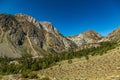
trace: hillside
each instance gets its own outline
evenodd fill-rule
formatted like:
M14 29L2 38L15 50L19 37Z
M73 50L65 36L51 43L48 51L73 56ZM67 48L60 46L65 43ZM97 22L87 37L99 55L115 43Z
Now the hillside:
M92 30L87 31L74 36L65 36L60 33L52 24L52 23L45 21L44 22L38 21L32 17L24 14L11 15L9 14L0 14L0 79L5 80L49 80L48 77L51 80L119 80L120 78L120 41L119 37L120 33L120 29L119 27L108 35L108 36L104 37L102 36L98 33Z
M20 57L24 54L28 53L34 56L40 56L42 57L51 53L58 53L68 51L70 49L74 49L76 47L75 43L71 41L66 38L59 32L58 31L50 22L42 22L38 21L32 17L24 14L11 15L9 14L0 14L0 56L4 56L11 57L15 58Z
M95 55L93 56L89 55L89 59L87 59L84 57L80 58L76 58L72 59L72 62L69 62L69 60L65 60L58 62L54 65L48 68L44 69L34 72L35 73L36 73L39 78L33 80L45 80L41 78L47 78L47 80L119 80L120 78L120 62L119 64L120 60L120 45L117 45L117 47L113 49L109 50L105 53L102 55ZM19 74L14 74L16 75L12 75L0 76L3 79L1 80L6 80L7 78L7 80L11 79L13 80L17 80L21 79L25 80L28 78L23 79ZM27 75L30 75L29 71L28 73L27 71ZM29 77L28 80L30 80Z
M71 64L68 63L68 61L63 61L58 63L58 65L52 67L44 70L42 70L39 72L40 76L42 75L46 76L50 76L51 77L56 79L54 80L119 80L120 78L120 46L114 49L110 50L105 54L101 56L99 55L95 56L91 56L90 55L89 60L84 59L86 58L78 59L79 58L73 59Z

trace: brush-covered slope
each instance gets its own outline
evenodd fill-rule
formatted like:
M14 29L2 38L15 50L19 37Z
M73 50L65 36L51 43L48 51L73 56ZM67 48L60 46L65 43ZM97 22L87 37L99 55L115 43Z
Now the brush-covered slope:
M32 54L34 56L42 56L49 53L57 53L65 51L69 50L67 49L75 48L76 46L73 42L67 39L57 31L57 29L49 22L40 22L34 19L33 17L22 14L18 14L14 16L15 15L4 14L0 14L0 56L17 57L21 57L22 54L27 53Z
M67 60L65 61L59 62L58 65L52 67L47 69L42 70L39 72L39 76L48 76L52 79L51 80L55 79L53 80L119 80L120 78L120 45L118 46L117 47L106 52L106 54L93 56L89 56L89 58L87 61L84 57L80 59L78 58L72 59L72 62L70 63L69 64Z
M117 41L118 44L113 45L113 44L104 43L106 46L96 49L95 48L86 52L89 54L87 59L84 57L77 57L73 59L65 60L59 61L61 62L56 62L55 65L49 66L49 68L43 69L42 69L39 71L35 71L38 77L37 79L36 78L33 80L38 80L38 79L43 80L120 80L120 44L119 46L120 40L116 40L115 39L115 43ZM4 80L9 79L14 80L18 80L23 79L23 78L20 74L16 74L14 75L10 75L2 76L1 74L1 79ZM107 47L115 47L106 51ZM92 52L93 54L92 50L94 51L96 55L91 55ZM98 54L98 51L101 51L101 48L103 52L99 52ZM26 80L27 79L29 80L29 78L24 78ZM57 59L62 59L58 57L57 57ZM44 78L45 76L45 79L40 79L43 78ZM29 74L29 73L30 72L26 73ZM52 59L47 59L50 60ZM45 62L47 62L46 60Z

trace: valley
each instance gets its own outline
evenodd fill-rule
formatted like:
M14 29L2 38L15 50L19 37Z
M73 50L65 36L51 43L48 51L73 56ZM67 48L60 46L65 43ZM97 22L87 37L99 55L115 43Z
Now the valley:
M23 14L12 15L10 14L0 14L0 80L119 80L120 78L120 36L119 38L120 32L120 27L119 27L112 32L106 36L104 37L95 31L91 30L78 34L74 36L65 36L56 29L52 24L52 23L46 21L42 22L37 20L30 16Z

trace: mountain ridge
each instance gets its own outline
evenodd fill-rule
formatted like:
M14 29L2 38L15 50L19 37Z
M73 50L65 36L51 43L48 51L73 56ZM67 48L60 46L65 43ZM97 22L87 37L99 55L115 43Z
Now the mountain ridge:
M111 34L115 34L116 33L112 33L106 37L101 36L100 34L92 30L89 30L85 32L79 34L75 36L65 36L60 33L52 24L52 23L45 21L41 22L30 16L25 14L18 14L14 15L6 14L0 14L0 50L0 54L3 56L17 57L21 57L23 55L21 54L27 53L31 54L34 56L44 56L53 53L57 53L66 52L70 50L74 50L74 49L78 48L87 44L92 44L94 47L94 44L104 41L108 41L107 39L111 40L113 38L109 37ZM118 32L120 31L120 30L115 31ZM6 49L8 48L9 50ZM117 35L116 37L118 37Z
M100 40L102 37L102 36L96 32L92 30L89 30L87 31L74 36L72 36L68 37L70 36L66 37L76 43L78 47L79 47L85 44L92 43L90 44L95 43L97 43L99 39Z
M36 57L37 56L42 55L48 55L45 53L59 53L64 51L68 51L70 47L71 48L74 48L76 45L71 41L67 39L57 31L57 29L53 27L53 25L49 22L39 22L33 18L33 17L22 14L18 14L14 16L15 15L4 14L0 14L0 23L1 37L2 43L6 43L3 37L6 37L7 41L9 41L10 44L7 43L7 45L14 47L16 53L19 53L19 55L22 55L22 53L32 53L30 54L35 55L37 53ZM11 55L15 53L13 51L11 48ZM7 52L2 51L2 49L0 46L2 52L0 52L4 54ZM2 35L2 34L6 34L7 36ZM5 46L3 45L1 44L1 46ZM6 55L4 56L8 56L10 55ZM6 46L7 48L9 47L7 46ZM5 51L7 51L6 49Z

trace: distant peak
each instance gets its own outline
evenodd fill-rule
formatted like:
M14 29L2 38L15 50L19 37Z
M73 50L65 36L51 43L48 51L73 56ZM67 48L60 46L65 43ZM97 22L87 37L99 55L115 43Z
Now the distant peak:
M83 34L89 34L87 35L92 34L98 34L96 31L92 30L88 30L82 33Z
M101 38L102 36L100 34L93 30L88 30L88 31L81 33L85 36L92 37L96 37Z
M87 31L83 33L98 33L96 31L92 30L87 30Z

